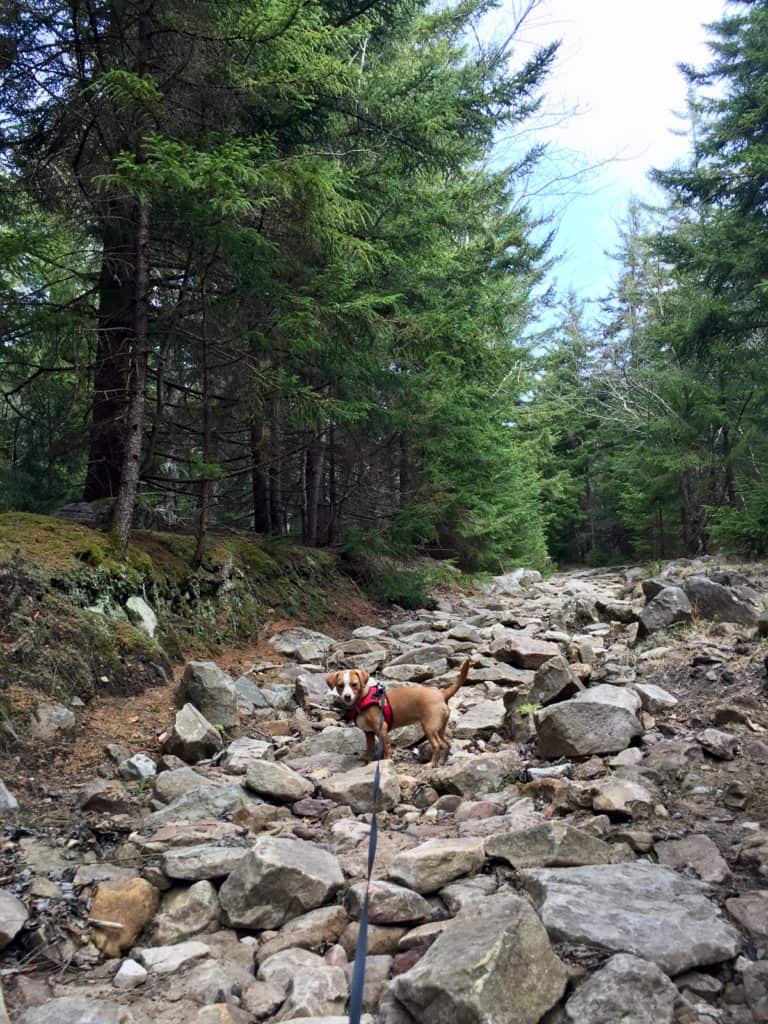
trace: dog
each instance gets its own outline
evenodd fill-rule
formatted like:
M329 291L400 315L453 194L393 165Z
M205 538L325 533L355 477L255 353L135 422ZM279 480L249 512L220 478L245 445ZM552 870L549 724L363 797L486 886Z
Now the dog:
M367 671L358 669L335 671L326 676L327 685L347 709L346 717L354 721L366 734L366 762L374 758L376 738L381 738L384 758L391 759L392 753L389 738L390 729L418 722L431 746L433 767L446 760L450 751L450 744L445 735L449 717L448 702L466 681L470 664L468 659L462 664L456 681L445 689L418 686L400 687L384 693L375 686L368 687L370 675ZM383 720L379 693L383 694Z

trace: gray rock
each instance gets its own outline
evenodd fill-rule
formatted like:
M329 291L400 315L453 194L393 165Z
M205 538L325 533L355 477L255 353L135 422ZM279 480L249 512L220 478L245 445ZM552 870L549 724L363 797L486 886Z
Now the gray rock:
M378 1012L379 1005L392 968L393 959L390 955L366 956L365 967L365 974L362 1003L363 1010ZM348 984L351 984L355 964L349 963L344 968Z
M318 632L299 627L295 627L284 631L272 637L269 642L274 649L284 656L303 663L323 663L327 655L336 642L333 638Z
M599 704L627 710L631 714L635 714L641 709L641 699L634 689L628 689L608 684L600 684L584 690L577 695L573 700L594 704Z
M186 664L178 690L179 703L192 704L211 724L230 728L239 724L238 697L231 677L212 661L194 662Z
M252 679L248 676L241 676L234 681L233 685L238 696L238 705L242 713L251 714L255 710L269 707L268 703L264 697L260 689Z
M274 748L271 742L248 737L240 737L229 744L224 753L220 763L222 768L229 774L245 774L252 762L264 760L269 761L274 760Z
M652 684L644 683L635 683L633 687L640 697L643 709L653 714L672 708L678 704L678 700L670 693L661 687Z
M451 762L433 771L430 777L431 783L438 792L474 798L490 793L499 792L518 778L521 770L520 756L513 750L507 750L496 754L487 753L482 755L458 754L452 755Z
M763 1022L768 1020L768 960L763 959L757 962L749 963L744 969L742 973L745 1000L756 1022Z
M395 979L392 989L395 996L420 1024L444 1024L448 1020L466 1024L538 1024L544 1014L560 1000L566 985L566 969L555 954L543 927L527 901L514 894L491 898L461 914L449 924L425 954L411 970Z
M391 666L406 665L429 665L443 662L453 654L453 648L449 645L437 643L432 643L426 646L411 648L391 659L389 663Z
M480 738L487 739L495 733L500 732L504 725L506 713L503 699L481 701L471 706L469 710L458 716L453 733L457 739L473 739Z
M713 883L723 883L730 875L730 870L714 842L707 835L699 834L689 836L680 840L670 840L657 843L655 849L659 863L672 867L690 867L703 881Z
M656 631L667 628L676 623L690 621L692 617L692 607L688 598L683 590L679 587L667 586L658 593L642 610L639 615L639 627L638 636L644 637Z
M163 895L159 910L151 925L151 935L153 943L160 945L171 945L209 929L219 921L220 910L217 891L209 881L201 880L188 887L172 889Z
M112 984L116 988L123 991L130 991L144 984L148 977L148 973L146 969L137 962L131 959L126 959L121 964L119 969L113 978Z
M6 947L22 929L28 918L28 913L24 904L11 893L4 889L0 889L0 950Z
M0 815L13 814L19 810L19 804L16 798L8 789L2 781L0 781Z
M322 848L304 840L261 836L220 888L219 897L224 914L232 927L264 929L280 927L291 919L321 906L331 898L345 881L337 858Z
M44 703L37 706L32 715L30 725L30 732L34 738L41 740L52 740L62 735L71 735L76 729L76 716L72 711L59 704L53 703Z
M732 760L736 755L739 741L736 735L712 728L708 728L698 733L696 739L707 753L720 760Z
M728 912L748 933L754 944L764 946L768 945L768 890L753 890L727 900L725 904Z
M617 813L633 817L644 813L655 804L655 798L650 789L634 779L624 778L615 775L606 779L596 781L593 785L593 794L592 807L596 812Z
M250 795L239 785L224 787L203 787L185 794L173 800L165 807L151 814L147 819L147 825L154 827L171 822L192 822L210 818L217 818L234 815L240 810L258 805L263 802L258 798Z
M162 856L162 868L167 877L175 880L192 881L221 878L230 874L248 850L244 843L230 845L222 845L206 844L181 848L169 851Z
M674 1017L674 1006L679 994L677 988L655 964L628 954L619 954L612 957L603 967L584 982L566 1004L566 1021L570 1024L616 1024L621 1020L633 1024L672 1024Z
M162 975L173 974L185 966L197 960L207 957L210 953L210 947L200 941L192 940L171 945L149 948L138 949L134 951L139 962L153 975Z
M575 699L548 706L539 712L535 716L537 730L536 747L540 757L580 756L592 754L616 753L626 748L643 730L635 715L625 708Z
M148 603L140 596L132 596L125 602L125 609L128 617L131 623L150 637L154 639L157 633L158 623L157 615Z
M50 1024L54 1020L58 1024L149 1024L148 1019L140 1012L114 1002L98 999L91 999L80 996L67 996L50 1000L41 1005L24 1010L16 1019L16 1024Z
M213 1009L217 1004L226 1006L231 1009L237 1003L242 992L246 990L253 981L253 976L250 970L239 963L231 960L224 961L209 959L205 959L195 964L180 977L172 981L167 997L169 1003L181 999L190 999L198 1004ZM215 1015L210 1024L230 1024L232 1018L222 1015Z
M373 811L373 782L376 766L375 762L346 772L334 775L320 782L320 788L323 796L340 804L347 805L357 814ZM379 804L379 809L390 810L400 803L401 791L394 765L391 760L382 760L380 764L381 778Z
M416 924L429 920L432 910L430 904L419 894L409 889L384 881L375 880L371 882L369 894L369 920L375 924L396 924L407 923ZM365 883L359 883L350 887L345 900L345 904L352 918L359 919L362 912L365 894Z
M214 789L221 788L220 784L214 780L202 774L191 767L186 766L159 773L153 784L153 791L157 800L168 803L182 796L205 789Z
M494 642L491 648L491 653L497 660L511 664L519 668L536 670L547 661L561 653L557 645L533 637L529 634L518 630L509 630Z
M296 948L312 950L322 949L335 944L349 923L349 917L344 908L338 905L332 905L314 910L288 921L274 938L261 942L256 954L257 963L261 963L278 952Z
M461 879L446 886L440 890L440 897L451 915L455 916L470 906L484 905L484 898L496 892L498 888L498 883L495 877L490 875L478 875L474 877Z
M247 770L245 782L246 787L263 797L274 801L292 803L314 793L314 784L285 765L265 760L256 760L251 763Z
M479 871L485 860L483 839L471 838L453 839L432 839L397 855L390 864L387 872L388 878L422 894L434 893L456 878Z
M756 626L761 610L759 602L746 600L730 588L702 575L690 575L682 584L696 615L707 620L737 623L748 626Z
M521 881L532 897L552 940L590 945L617 952L629 952L656 963L665 972L673 975L697 966L717 963L734 958L741 944L736 930L724 920L718 908L707 896L707 888L703 883L687 879L666 867L642 861L621 864L553 869L531 869L520 872Z
M157 766L154 760L146 754L141 753L137 753L119 763L118 772L123 779L130 780L143 780L155 777L157 773Z
M518 831L497 834L486 840L486 856L504 860L516 868L541 867L567 867L611 863L612 848L609 844L563 822L553 821Z
M174 726L163 744L164 753L172 754L191 764L207 758L221 750L224 744L221 736L211 723L189 702L176 714Z
M344 968L322 963L318 966L295 972L289 987L286 1000L281 1009L280 1014L281 1019L303 1019L343 1013L348 998L348 987Z
M545 662L537 669L527 700L533 704L539 704L543 706L572 697L584 688L582 684L573 673L566 659L561 655L557 655Z
M331 725L307 737L293 747L291 761L297 758L324 753L353 756L362 754L366 747L365 737L362 729Z

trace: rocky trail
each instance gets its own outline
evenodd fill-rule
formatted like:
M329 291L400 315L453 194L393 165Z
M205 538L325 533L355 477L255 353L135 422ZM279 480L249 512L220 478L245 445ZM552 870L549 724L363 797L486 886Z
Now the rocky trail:
M341 721L323 677L330 669L364 667L388 686L449 684L464 658L472 658L468 684L451 700L452 755L435 770L418 725L394 732L395 761L383 763L379 845L371 893L365 1010L379 1024L760 1024L768 1021L768 702L764 643L768 566L732 568L704 559L670 564L655 578L640 568L560 573L548 579L520 570L468 595L441 595L435 610L399 615L333 637L294 626L279 630L265 643L221 662L189 662L177 683L86 707L29 706L31 740L0 759L0 812L3 817L0 910L0 1024L227 1024L344 1021L364 888L374 766L363 766L364 734Z

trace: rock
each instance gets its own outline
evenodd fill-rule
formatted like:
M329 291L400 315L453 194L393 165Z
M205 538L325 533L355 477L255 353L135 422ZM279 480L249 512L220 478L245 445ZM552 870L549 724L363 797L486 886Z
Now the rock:
M508 630L505 634L495 641L491 648L491 653L497 660L514 665L519 668L537 670L547 661L559 655L560 651L557 645L537 639L522 631Z
M471 878L463 878L446 886L440 890L440 897L451 915L455 916L461 911L476 905L486 897L493 894L498 888L498 883L495 877L487 875L479 875Z
M7 788L1 780L0 782L0 815L13 814L19 810L19 804L15 797Z
M371 881L369 896L369 920L375 924L391 924L410 923L414 924L426 921L431 917L432 909L429 903L417 893L409 889L383 881ZM359 883L349 888L346 896L345 904L351 916L358 920L362 912L365 893L365 883Z
M328 965L321 961L319 965L304 969L295 972L289 986L286 1000L281 1009L280 1014L281 1019L301 1019L334 1015L343 1013L348 998L348 987L344 968Z
M190 1024L252 1024L251 1017L237 1007L227 1003L213 1003L200 1009Z
M188 702L176 715L173 728L163 744L163 752L177 756L186 762L192 764L209 757L221 750L224 744L220 734L214 727L192 704Z
M489 664L471 668L468 675L468 682L472 684L485 682L497 684L503 686L510 685L531 686L534 674L529 670L519 669L505 663L489 662Z
M720 760L732 760L736 755L739 743L738 737L730 733L712 728L708 728L698 733L696 739L707 753Z
M324 797L334 800L338 803L350 806L356 815L373 811L373 782L376 766L374 762L334 776L320 782L320 788ZM380 761L381 777L379 801L379 810L392 810L401 800L401 792L395 767L391 760Z
M390 879L422 894L433 893L460 876L477 872L482 866L485 859L483 839L473 838L433 839L397 855L389 866L387 874Z
M136 961L131 959L126 959L122 963L119 969L113 979L113 986L118 989L124 991L130 991L144 984L148 977L148 973L146 969Z
M173 974L188 964L206 957L210 954L210 947L199 941L192 940L171 945L140 949L135 951L137 957L152 975L162 975Z
M167 877L175 880L194 881L223 878L231 873L248 851L243 843L229 845L202 844L169 851L162 856L162 870Z
M538 712L535 717L537 731L536 742L537 753L542 757L581 756L596 753L616 753L628 747L632 739L641 733L642 729L635 715L625 708L609 704L575 699L551 705Z
M644 683L634 683L633 687L640 697L643 709L653 714L672 708L678 704L678 699L661 687L652 684Z
M345 880L336 857L320 847L303 840L262 836L222 885L219 895L221 906L231 927L263 929L279 927L287 921L322 905L334 895Z
M518 831L497 834L486 840L486 856L504 860L517 869L532 867L565 867L611 863L612 848L609 844L563 822L553 821Z
M726 900L725 905L728 912L748 933L752 941L757 945L764 946L768 945L768 890L753 890L736 897Z
M752 1013L754 1020L759 1024L768 1020L768 960L763 960L748 964L742 973L745 1000Z
M4 949L16 936L24 926L28 918L28 913L24 904L16 897L5 889L0 889L0 950Z
M655 800L650 790L637 781L613 776L607 779L597 781L594 785L594 794L592 802L592 806L595 811L611 814L616 813L633 817L654 806Z
M520 757L515 750L507 750L496 754L471 755L458 753L452 756L450 763L442 766L431 773L430 781L438 792L474 798L482 796L487 793L498 792L518 778L520 771Z
M707 835L690 835L684 839L659 842L655 846L658 862L671 867L690 867L703 881L713 883L723 883L730 875L730 870L715 844Z
M35 739L48 741L73 734L76 727L76 716L72 711L57 703L42 703L37 706L32 715L30 725L30 733Z
M270 638L269 643L276 651L284 656L305 664L311 664L324 663L326 656L336 643L334 639L326 635L312 630L299 627L295 627L284 631Z
M163 896L159 911L152 924L152 941L158 945L170 945L180 941L187 937L196 935L209 929L218 922L220 911L217 891L209 881L201 880L188 887L172 889Z
M742 598L733 590L703 575L691 575L684 580L683 587L696 615L707 620L737 623L748 626L753 626L757 624L761 610L759 603Z
M570 1024L616 1024L619 1020L633 1024L672 1024L674 1017L674 1006L679 994L677 988L663 972L654 964L629 954L617 954L581 985L566 1004L565 1019Z
M200 662L193 662L186 664L178 689L178 698L180 704L191 704L212 724L226 728L230 728L239 724L238 696L231 677L212 661Z
M362 1007L364 1011L377 1012L384 988L388 980L391 971L393 960L391 956L380 955L366 957ZM348 986L352 980L354 965L350 963L344 968Z
M689 622L692 617L692 607L688 598L681 588L673 586L668 586L661 590L641 611L639 617L639 636L644 637L658 630L665 629L678 622Z
M392 986L393 993L420 1024L444 1024L448 1020L466 1024L537 1024L548 1010L557 1003L564 992L567 978L565 968L553 951L543 927L528 902L514 894L486 899L483 904L462 913L451 923L412 969L396 978Z
M274 748L272 742L246 737L240 737L229 744L224 752L220 763L222 768L230 774L245 774L253 761L274 761Z
M641 699L634 689L628 689L608 684L599 684L584 690L575 697L573 701L604 705L617 708L621 708L635 715L641 708Z
M629 952L656 963L665 972L673 975L694 967L718 963L735 957L740 945L737 931L723 919L717 906L706 897L707 888L703 883L685 878L666 867L642 861L621 864L553 869L530 869L520 872L520 879L530 894L552 939L621 952Z
M245 991L243 995L242 1004L246 1012L251 1014L254 1019L259 1021L271 1016L280 1008L285 998L285 992L281 989L264 981L255 981Z
M429 663L399 664L392 664L382 670L381 675L384 679L408 682L419 684L434 678L447 672L449 667L447 659L440 659Z
M311 795L314 791L314 784L285 765L265 760L257 760L250 764L246 773L245 785L254 792L265 798L275 801L291 803Z
M96 888L90 912L91 930L91 942L108 957L116 957L126 950L131 948L156 911L159 903L159 894L156 888L141 878L116 879L99 883ZM99 926L100 921L120 926L117 928Z
M129 813L132 806L129 796L122 784L116 780L97 779L82 786L78 799L78 807L82 810L111 814L122 814Z
M276 953L293 948L309 949L324 948L337 942L349 922L349 916L342 906L334 905L313 910L287 922L276 936L261 943L256 954L257 963L261 963Z
M117 1003L105 1000L88 998L80 996L66 996L47 1001L45 1004L27 1009L17 1016L16 1024L87 1024L149 1024L146 1017L142 1014Z
M409 649L390 660L390 666L405 665L430 665L436 662L444 662L453 652L453 647L444 644L434 643L428 645Z
M234 961L225 960L204 959L196 963L177 980L173 980L167 995L169 1002L182 998L195 1000L198 1004L211 1006L217 1004L231 1005L239 1000L240 994L246 990L253 980L251 970ZM244 1024L250 1024L250 1018L244 1017Z
M457 739L472 739L481 738L488 739L503 728L506 714L503 700L484 700L475 704L457 718L453 733Z
M118 767L118 771L122 779L131 780L143 780L155 777L157 773L157 766L154 760L146 754L141 753L137 753L121 761Z
M408 930L406 926L387 926L370 924L368 930L368 955L387 955L395 953L401 941ZM339 939L339 943L350 960L354 958L359 936L359 922L350 922Z
M191 767L187 766L162 772L157 776L153 786L154 794L157 800L168 803L182 796L205 789L221 788L218 782L202 774Z
M569 698L583 689L582 683L576 678L567 661L562 655L557 655L542 664L536 671L527 699L532 704L539 704L543 706Z
M173 800L165 807L151 814L146 821L147 825L154 828L170 822L182 822L189 823L194 821L234 815L241 811L247 811L261 803L260 799L247 793L239 784L225 787L206 786L187 793Z
M135 595L128 598L125 604L125 609L128 617L132 624L146 633L149 637L154 639L157 633L158 623L157 615L148 603L140 596Z

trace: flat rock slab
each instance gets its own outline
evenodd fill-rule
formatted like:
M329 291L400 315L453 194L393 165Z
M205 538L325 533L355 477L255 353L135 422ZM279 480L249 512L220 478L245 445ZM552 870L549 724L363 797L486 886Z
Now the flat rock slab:
M515 750L508 750L500 753L476 755L466 754L457 754L451 757L451 762L432 772L429 781L439 793L452 794L465 797L479 797L487 793L499 792L518 778L520 771L520 756Z
M247 768L245 783L247 788L268 800L291 803L313 794L314 785L294 770L282 764L266 760L256 760Z
M617 952L629 952L655 963L665 972L673 975L692 968L732 959L739 952L740 940L736 929L725 921L718 908L707 896L708 887L700 882L684 878L669 868L642 861L623 864L553 869L531 869L520 872L520 879L532 897L551 939L589 945Z
M560 648L555 644L542 640L537 639L522 631L509 631L493 643L491 650L492 655L498 660L522 669L536 670L547 661L560 654Z
M726 900L726 908L729 914L747 931L754 942L760 945L768 945L768 890L753 890L737 897Z
M628 747L634 737L640 735L642 729L635 715L627 708L575 699L551 705L536 714L537 737L536 742L537 753L542 757L581 756L592 754L616 753Z
M204 844L169 851L162 857L162 871L171 879L189 881L223 878L231 873L248 850L244 843L240 845L226 845Z
M16 1024L76 1024L149 1024L148 1018L139 1012L114 1002L77 996L68 996L51 1000L42 1005L24 1010L16 1019Z
M620 1020L637 1024L673 1024L675 1003L679 995L677 988L655 964L628 954L617 954L581 985L566 1005L566 1021L570 1024L617 1024Z
M172 945L141 949L136 951L136 957L143 966L151 973L157 975L172 974L188 964L195 961L209 956L211 947L201 942L193 940Z
M432 839L400 854L391 863L388 870L388 878L422 894L433 893L458 877L478 871L483 865L485 858L483 839L474 838Z
M680 840L672 840L656 843L655 850L660 864L672 867L690 867L703 881L713 883L723 883L730 875L730 870L715 844L708 836L700 834L689 836Z
M392 992L420 1024L443 1024L450 1021L466 1024L538 1024L542 1017L562 996L566 983L566 969L552 949L544 928L527 901L513 894L485 899L461 914L452 921L413 968L395 979Z
M493 734L499 732L503 727L506 713L503 700L497 699L480 701L458 717L454 729L454 736L459 739L488 738Z
M508 861L514 868L545 867L567 867L610 863L612 850L609 844L563 822L547 822L543 824L517 831L496 834L486 840L486 856Z
M373 785L376 768L376 762L342 773L336 774L321 782L320 787L323 796L340 804L349 805L356 814L372 812L373 808ZM400 802L401 792L394 764L391 760L382 760L380 764L380 789L378 810L391 810Z

